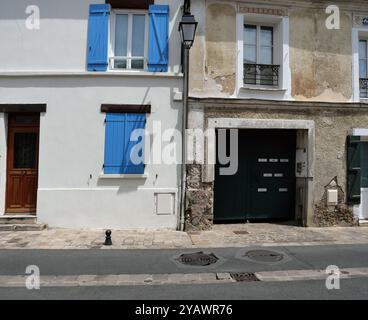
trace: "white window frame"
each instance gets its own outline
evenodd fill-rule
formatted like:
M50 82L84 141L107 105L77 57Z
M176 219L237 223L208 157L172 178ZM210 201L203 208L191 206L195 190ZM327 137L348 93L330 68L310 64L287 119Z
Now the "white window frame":
M357 28L355 27L352 31L352 44L353 48L352 49L353 53L352 57L353 63L353 70L352 74L353 80L352 79L353 89L353 93L352 102L368 101L368 98L360 98L360 63L359 48L359 44L360 40L368 40L368 27L361 27Z
M262 27L269 27L273 29L272 32L272 61L270 65L274 65L275 57L275 52L274 47L275 47L274 43L275 39L275 25L271 24L267 24L253 23L249 22L244 24L244 30L246 25L253 26L257 27L256 28L256 60L255 64L261 64L260 61L261 41L260 36ZM243 54L243 60L244 58L244 52Z
M289 16L283 16L260 14L237 13L236 19L237 31L237 55L236 78L236 89L233 97L242 98L268 99L273 100L292 100L291 91L291 73L290 66L289 43ZM279 78L279 87L273 87L258 85L244 85L244 39L244 24L255 25L270 26L274 27L273 53L273 65L280 65Z
M148 38L149 34L148 32L149 28L148 23L149 25L148 10L122 10L113 10L111 14L110 30L109 53L109 71L141 72L147 70L148 58ZM117 57L115 57L115 39L116 17L118 15L128 15L128 23L127 46L127 57L119 57L127 59L127 68L124 69L120 68L114 68L114 61ZM131 55L132 47L132 42L133 34L132 36L133 18L133 14L145 15L145 34L144 53L144 57L134 57ZM132 69L131 64L132 58L144 58L144 65L143 69Z
M368 79L368 36L366 35L363 36L359 36L358 43L359 48L358 51L358 59L359 77L359 98L362 100L367 101L368 98L366 97L361 97L362 91L361 93L360 78L361 80L360 73L360 65L362 60L365 60L366 62L366 74L364 78L361 79ZM360 56L360 43L361 41L365 41L366 42L365 46L366 52L366 57L365 59L361 59Z
M359 49L360 47L360 43L361 41L365 41L366 43L366 57L365 59L361 59L360 56L360 51L359 54L359 79L360 77L360 64L361 60L366 60L367 65L365 78L368 78L368 38L366 37L359 37Z

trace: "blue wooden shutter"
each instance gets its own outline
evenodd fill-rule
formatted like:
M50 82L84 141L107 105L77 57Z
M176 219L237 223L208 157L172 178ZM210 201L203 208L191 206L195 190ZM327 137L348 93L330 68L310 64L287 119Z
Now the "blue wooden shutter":
M106 116L105 145L105 150L104 173L107 174L143 174L145 166L144 163L137 165L132 163L130 154L132 149L138 142L130 140L131 134L135 129L145 129L145 114L137 114L129 113L125 114L109 113Z
M149 42L148 65L148 70L152 72L167 72L168 70L169 51L168 46L169 12L169 5L149 5Z
M108 66L108 33L109 27L108 27L110 11L110 4L91 4L89 11L88 36L88 56L87 54L88 62L88 71L106 71Z
M360 136L348 136L347 141L347 202L350 204L360 204L361 200L361 141Z

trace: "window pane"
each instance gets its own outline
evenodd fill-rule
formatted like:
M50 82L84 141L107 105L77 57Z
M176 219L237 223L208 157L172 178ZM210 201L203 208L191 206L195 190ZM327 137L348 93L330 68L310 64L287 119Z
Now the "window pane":
M114 55L117 56L127 56L127 50L128 28L128 15L116 15L115 37L115 50ZM126 68L126 60L115 60L115 68Z
M142 59L138 59L140 60L132 60L131 64L131 68L134 69L144 69L144 60Z
M367 57L367 41L365 40L361 40L359 43L359 58L362 59L366 59Z
M256 26L250 25L245 25L244 28L244 44L255 45L256 45L256 38L257 31Z
M273 63L272 52L272 47L261 47L260 52L260 64L271 64Z
M274 76L273 67L271 66L264 66L260 68L260 84L263 85L276 85L275 80L277 80L277 78L275 74Z
M256 73L257 75L256 67L257 66L253 65L246 64L244 67L244 83L247 84L256 84Z
M133 23L132 44L132 56L138 56L143 57L144 55L145 33L145 15L133 15Z
M359 65L359 74L360 78L367 78L367 60L360 60Z
M37 133L15 133L14 138L14 154L13 165L14 169L31 168L36 168L36 162L37 152L36 154L37 146Z
M245 45L244 48L244 62L247 63L251 63L255 64L256 62L256 47L254 46Z
M272 46L273 44L273 28L271 27L261 27L260 40L261 46Z

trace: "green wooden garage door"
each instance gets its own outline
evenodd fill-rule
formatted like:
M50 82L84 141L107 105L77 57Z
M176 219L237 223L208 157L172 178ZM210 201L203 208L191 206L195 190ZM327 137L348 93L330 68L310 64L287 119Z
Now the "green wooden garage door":
M230 176L219 175L219 165L216 165L216 172L214 192L214 216L215 222L254 220L266 219L275 220L282 220L293 219L295 210L295 164L296 134L295 130L239 130L239 162L237 174Z

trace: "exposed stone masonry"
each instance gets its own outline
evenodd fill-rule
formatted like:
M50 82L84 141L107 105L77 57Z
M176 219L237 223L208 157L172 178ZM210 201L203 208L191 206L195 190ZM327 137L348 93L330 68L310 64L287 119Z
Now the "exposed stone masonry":
M345 204L345 195L343 189L338 184L337 176L331 180L329 184L325 186L325 191L322 197L320 202L315 205L314 218L315 225L320 227L335 226L351 226L358 225L358 221L354 217L353 213L350 207ZM327 194L328 190L338 190L338 204L335 206L328 206L327 201Z
M197 230L208 230L212 228L213 222L213 183L202 183L202 165L187 165L187 189L186 194L185 227L186 231Z

